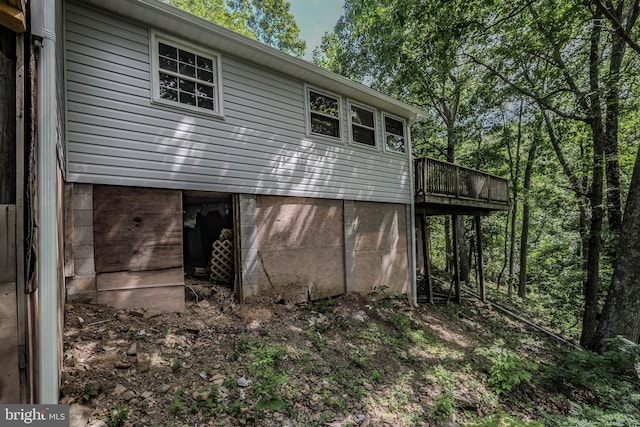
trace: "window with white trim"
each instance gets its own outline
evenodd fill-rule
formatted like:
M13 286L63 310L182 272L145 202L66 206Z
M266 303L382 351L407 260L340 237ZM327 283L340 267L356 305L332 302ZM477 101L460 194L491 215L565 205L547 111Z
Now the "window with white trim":
M309 133L339 139L341 138L340 107L340 98L311 89L308 89L308 96L309 124Z
M375 111L362 107L350 103L351 141L374 147L376 146Z
M153 66L153 97L154 101L192 110L218 115L222 115L219 75L219 56L211 52L189 46L167 37L154 34L153 41L153 53L154 57Z
M385 135L385 150L400 153L405 153L405 126L404 122L385 115L384 117Z

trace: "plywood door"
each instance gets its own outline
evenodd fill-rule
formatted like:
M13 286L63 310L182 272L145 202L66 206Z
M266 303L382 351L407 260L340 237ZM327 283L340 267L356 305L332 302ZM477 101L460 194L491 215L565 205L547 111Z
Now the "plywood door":
M18 334L16 288L16 262L15 229L15 205L0 205L0 344L0 360L4 366L0 373L0 403L20 403L20 380L18 360Z

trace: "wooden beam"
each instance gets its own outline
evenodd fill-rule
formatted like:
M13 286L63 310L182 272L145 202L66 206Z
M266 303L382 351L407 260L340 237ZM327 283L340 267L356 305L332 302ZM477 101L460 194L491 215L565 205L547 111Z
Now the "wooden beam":
M475 223L476 235L478 262L477 260L479 274L479 278L480 296L483 303L486 303L486 293L484 276L483 259L483 248L482 244L481 223L481 217L475 216Z
M426 219L426 215L420 215L420 222L422 241L423 262L424 266L425 281L427 290L427 302L433 302L433 290L431 274L430 261L430 243L429 245L430 236Z
M22 33L26 31L26 20L25 15L23 11L9 4L4 2L0 2L0 24L8 28L17 33Z
M460 282L459 259L458 246L458 242L457 215L453 214L452 216L452 232L453 254L453 265L454 269L453 276L453 283L455 286L457 302L461 304L462 300Z

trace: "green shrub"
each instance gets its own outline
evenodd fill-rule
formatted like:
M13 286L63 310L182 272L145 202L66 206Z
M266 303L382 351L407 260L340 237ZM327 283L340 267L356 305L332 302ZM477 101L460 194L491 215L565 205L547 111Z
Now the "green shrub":
M489 386L499 395L510 392L516 386L524 382L529 382L532 377L532 372L538 368L537 364L530 361L521 359L517 353L504 347L504 340L496 340L493 346L489 348L477 348L474 352L488 359L491 363L489 374Z

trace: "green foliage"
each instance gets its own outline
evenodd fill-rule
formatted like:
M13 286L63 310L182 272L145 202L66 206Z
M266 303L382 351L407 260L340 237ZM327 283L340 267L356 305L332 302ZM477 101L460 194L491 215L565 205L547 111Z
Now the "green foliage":
M82 393L82 398L83 400L88 402L89 401L94 397L98 396L100 389L99 387L92 383L87 383L84 387Z
M304 55L306 48L306 43L299 39L299 29L293 16L290 12L290 3L285 0L233 0L229 1L221 0L164 0L169 4L251 38L296 56Z
M511 415L499 410L497 413L480 418L478 418L467 424L468 426L472 427L523 427L527 426L532 427L544 427L543 423L536 421L526 422L516 415Z
M389 317L389 321L400 333L405 334L409 333L411 330L411 319L407 316L403 314L399 313L394 313Z
M496 340L494 344L489 348L480 347L475 349L475 353L487 358L491 364L489 374L489 386L499 395L510 392L514 387L524 382L529 382L532 378L532 373L538 368L537 364L530 361L521 359L517 353L504 347L504 340Z
M171 368L172 372L177 373L182 369L183 364L181 360L177 358L174 358L172 363Z
M549 416L549 424L560 427L634 427L640 425L640 417L637 416L637 413L626 413L614 411L605 411L600 408L587 405L581 405L573 403L571 408L571 412L569 416Z
M289 376L284 366L284 357L286 354L286 347L277 344L260 343L251 350L250 355L251 361L248 366L251 373L254 379L250 387L254 397L258 400L256 408L260 410L265 410L278 411L288 406L284 399L283 385L287 382Z
M335 298L324 298L315 301L312 303L312 307L313 311L324 314L332 313L336 307L337 303Z
M429 409L429 413L431 420L442 421L448 418L454 411L454 399L453 394L449 391L444 391L439 394L435 397L433 405Z
M129 411L125 408L118 402L115 409L110 413L105 421L108 427L120 427L124 425L129 418Z

